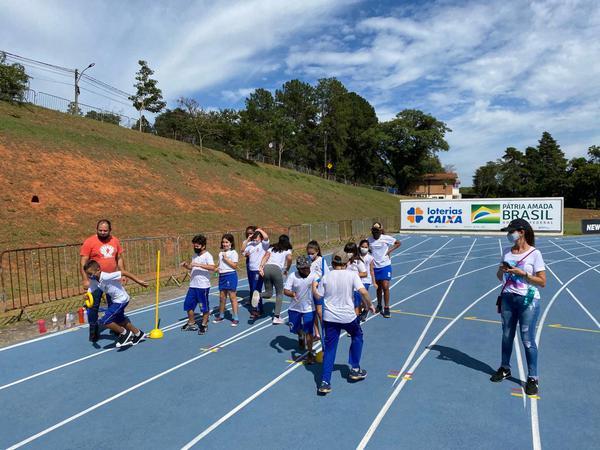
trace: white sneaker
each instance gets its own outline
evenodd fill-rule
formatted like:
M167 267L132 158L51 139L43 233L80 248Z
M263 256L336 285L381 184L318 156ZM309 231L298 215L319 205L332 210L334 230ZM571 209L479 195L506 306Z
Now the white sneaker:
M251 300L251 304L253 308L257 308L259 304L260 298L260 294L257 290L253 291Z
M272 322L273 325L285 324L285 320L281 318L277 317L273 317Z

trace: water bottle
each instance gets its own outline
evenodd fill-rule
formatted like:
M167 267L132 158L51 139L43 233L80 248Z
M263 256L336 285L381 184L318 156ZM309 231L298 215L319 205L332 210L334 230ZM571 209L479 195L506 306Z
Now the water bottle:
M88 311L86 307L84 310L84 323L88 323Z
M45 321L44 319L39 319L37 323L38 325L38 330L40 334L43 334L47 332Z
M71 315L70 313L66 313L65 316L65 329L71 328Z
M524 304L525 306L529 306L532 302L535 296L536 290L536 289L531 283L528 287L527 293L524 300Z
M52 331L54 332L58 331L58 318L56 314L57 313L54 313L51 320L52 320Z

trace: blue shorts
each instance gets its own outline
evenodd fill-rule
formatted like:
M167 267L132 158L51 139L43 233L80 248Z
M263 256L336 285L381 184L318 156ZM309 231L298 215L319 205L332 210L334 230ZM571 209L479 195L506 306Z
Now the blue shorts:
M359 308L362 303L362 298L361 294L357 291L354 291L354 306ZM370 285L369 283L363 283L364 287L368 292Z
M313 329L314 325L315 315L314 311L304 313L296 311L290 310L288 312L288 319L291 333L297 334L301 330L306 334L313 335Z
M111 323L115 323L119 324L124 323L129 321L128 317L125 314L125 309L129 303L127 302L123 303L110 303L103 317L97 322L102 325L107 325Z
M219 274L219 290L222 291L226 290L231 291L236 291L238 283L238 276L236 271Z
M202 313L209 313L209 292L210 288L196 288L190 287L187 292L184 302L184 311L194 311L197 305L200 304L200 309Z
M384 267L378 268L374 268L375 281L390 281L392 277L392 267L393 266L389 265Z

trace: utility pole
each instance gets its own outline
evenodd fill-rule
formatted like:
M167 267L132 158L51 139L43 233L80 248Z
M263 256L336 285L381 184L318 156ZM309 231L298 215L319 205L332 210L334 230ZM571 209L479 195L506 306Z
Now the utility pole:
M78 99L80 92L79 86L78 84L84 72L95 65L95 63L90 63L80 74L78 70L79 69L75 69L75 83L74 102L73 115L77 115L79 109L78 106Z

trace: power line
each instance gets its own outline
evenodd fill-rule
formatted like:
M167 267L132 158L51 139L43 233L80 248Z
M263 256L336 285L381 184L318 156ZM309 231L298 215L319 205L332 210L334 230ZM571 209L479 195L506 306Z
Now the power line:
M47 63L18 55L8 52L1 50L0 49L0 53L2 53L7 56L11 57L14 59L20 60L26 62L38 64L45 66L50 67L67 72L74 73L74 70L68 68Z
M108 95L97 92L83 87L79 88L85 91L99 96L121 104L127 106L132 107L132 103L125 103L120 100L110 97Z

